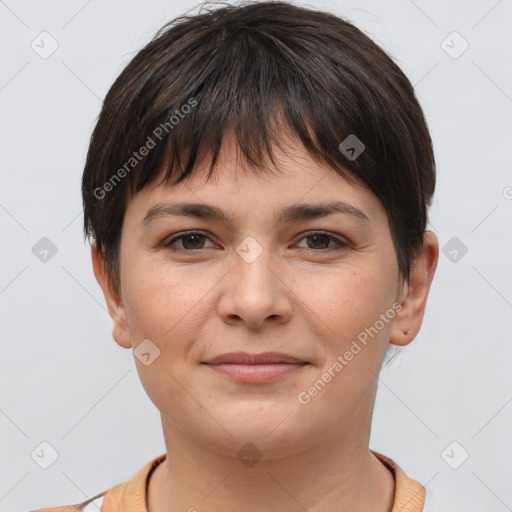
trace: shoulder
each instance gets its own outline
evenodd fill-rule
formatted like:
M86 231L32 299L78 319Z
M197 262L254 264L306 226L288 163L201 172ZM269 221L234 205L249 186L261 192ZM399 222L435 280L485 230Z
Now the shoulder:
M106 492L103 493L78 504L72 505L40 509L29 511L30 512L96 512L100 511L103 504Z
M150 461L136 474L132 478L113 487L85 501L75 505L72 505L32 510L28 512L117 512L121 510L136 510L146 499L146 490L149 477L156 466L165 460L167 454L165 453Z
M408 477L401 467L392 459L374 450L370 451L392 472L395 482L395 494L392 512L406 511L409 512L423 512L424 508L426 491L424 487L418 481Z

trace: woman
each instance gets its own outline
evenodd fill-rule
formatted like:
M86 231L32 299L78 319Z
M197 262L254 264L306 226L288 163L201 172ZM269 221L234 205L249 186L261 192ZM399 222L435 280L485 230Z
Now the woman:
M390 458L368 448L379 371L390 345L403 346L411 342L420 329L438 257L437 237L427 230L427 212L435 187L435 165L429 131L410 82L388 55L356 27L334 15L279 2L262 2L238 6L228 6L173 20L128 64L108 93L92 137L82 182L86 234L93 239L91 250L94 271L113 320L113 337L121 347L132 348L143 387L160 412L167 453L149 462L134 478L73 507L45 510L162 511L331 511L416 512L434 509L424 486L410 477Z

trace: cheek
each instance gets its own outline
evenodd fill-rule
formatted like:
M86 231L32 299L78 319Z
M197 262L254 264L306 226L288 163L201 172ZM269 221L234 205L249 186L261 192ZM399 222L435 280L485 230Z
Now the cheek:
M364 270L356 269L345 269L331 270L328 275L302 279L296 283L296 292L301 301L305 306L305 313L318 337L325 345L326 351L342 349L366 329L374 325L381 315L391 308L394 297L394 284L392 272L388 275L376 266L368 264ZM387 322L384 328L378 323L385 336L391 324Z
M198 316L207 301L207 296L219 278L210 274L198 276L185 267L177 267L170 269L168 264L145 263L141 258L130 267L130 273L126 278L123 288L126 298L125 304L130 331L135 340L135 344L146 338L153 340L160 348L164 346L166 351L175 352L186 348L188 340L194 331Z
M303 297L308 297L307 307L311 310L307 317L311 323L308 327L322 347L323 353L318 369L308 383L302 390L302 397L311 400L307 410L311 415L324 416L327 407L329 408L330 420L333 429L349 420L351 416L366 400L370 392L375 386L385 352L395 310L392 306L394 302L394 283L391 279L393 275L366 270L362 272L352 269L331 276L312 288L305 285L302 291Z
M184 382L182 373L187 362L187 356L196 339L201 319L205 314L204 309L207 299L207 294L214 284L208 279L196 279L189 273L175 268L171 274L169 266L138 263L134 260L129 273L123 282L123 290L125 294L125 306L129 328L135 350L142 340L149 339L160 350L159 354L148 366L135 356L134 359L141 383L150 399L161 412L169 408L169 403L187 403L190 397L180 383ZM195 411L189 411L189 415L194 415ZM176 410L175 416L182 413Z

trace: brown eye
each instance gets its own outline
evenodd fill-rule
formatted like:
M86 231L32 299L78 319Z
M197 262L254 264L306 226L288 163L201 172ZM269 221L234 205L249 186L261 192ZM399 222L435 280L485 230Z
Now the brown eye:
M329 247L330 241L330 237L327 236L322 234L318 235L317 233L317 235L313 235L306 237L312 243L308 243L309 248L316 249L324 249Z
M346 248L348 244L329 234L321 232L313 232L305 235L301 240L308 240L307 245L307 249L310 249L314 251L326 251ZM331 241L335 243L334 247L330 246Z
M202 233L196 232L190 232L178 236L165 243L164 246L172 250L179 250L183 251L190 252L198 251L204 248L204 244L208 237ZM175 244L181 240L182 247L174 248Z

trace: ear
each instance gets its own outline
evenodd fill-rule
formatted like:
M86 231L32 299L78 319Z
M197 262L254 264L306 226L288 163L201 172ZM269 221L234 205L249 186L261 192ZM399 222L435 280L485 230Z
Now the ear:
M102 289L107 305L109 313L113 320L113 338L121 347L130 348L132 343L126 319L126 312L121 298L118 293L114 290L107 272L106 265L103 255L94 242L91 246L91 256L94 274L98 283Z
M432 281L437 265L439 253L439 247L438 240L435 234L429 230L424 233L422 250L411 266L409 280L402 284L398 299L402 307L397 313L395 317L390 335L390 343L395 345L404 346L410 343L417 335L421 327L428 297Z

